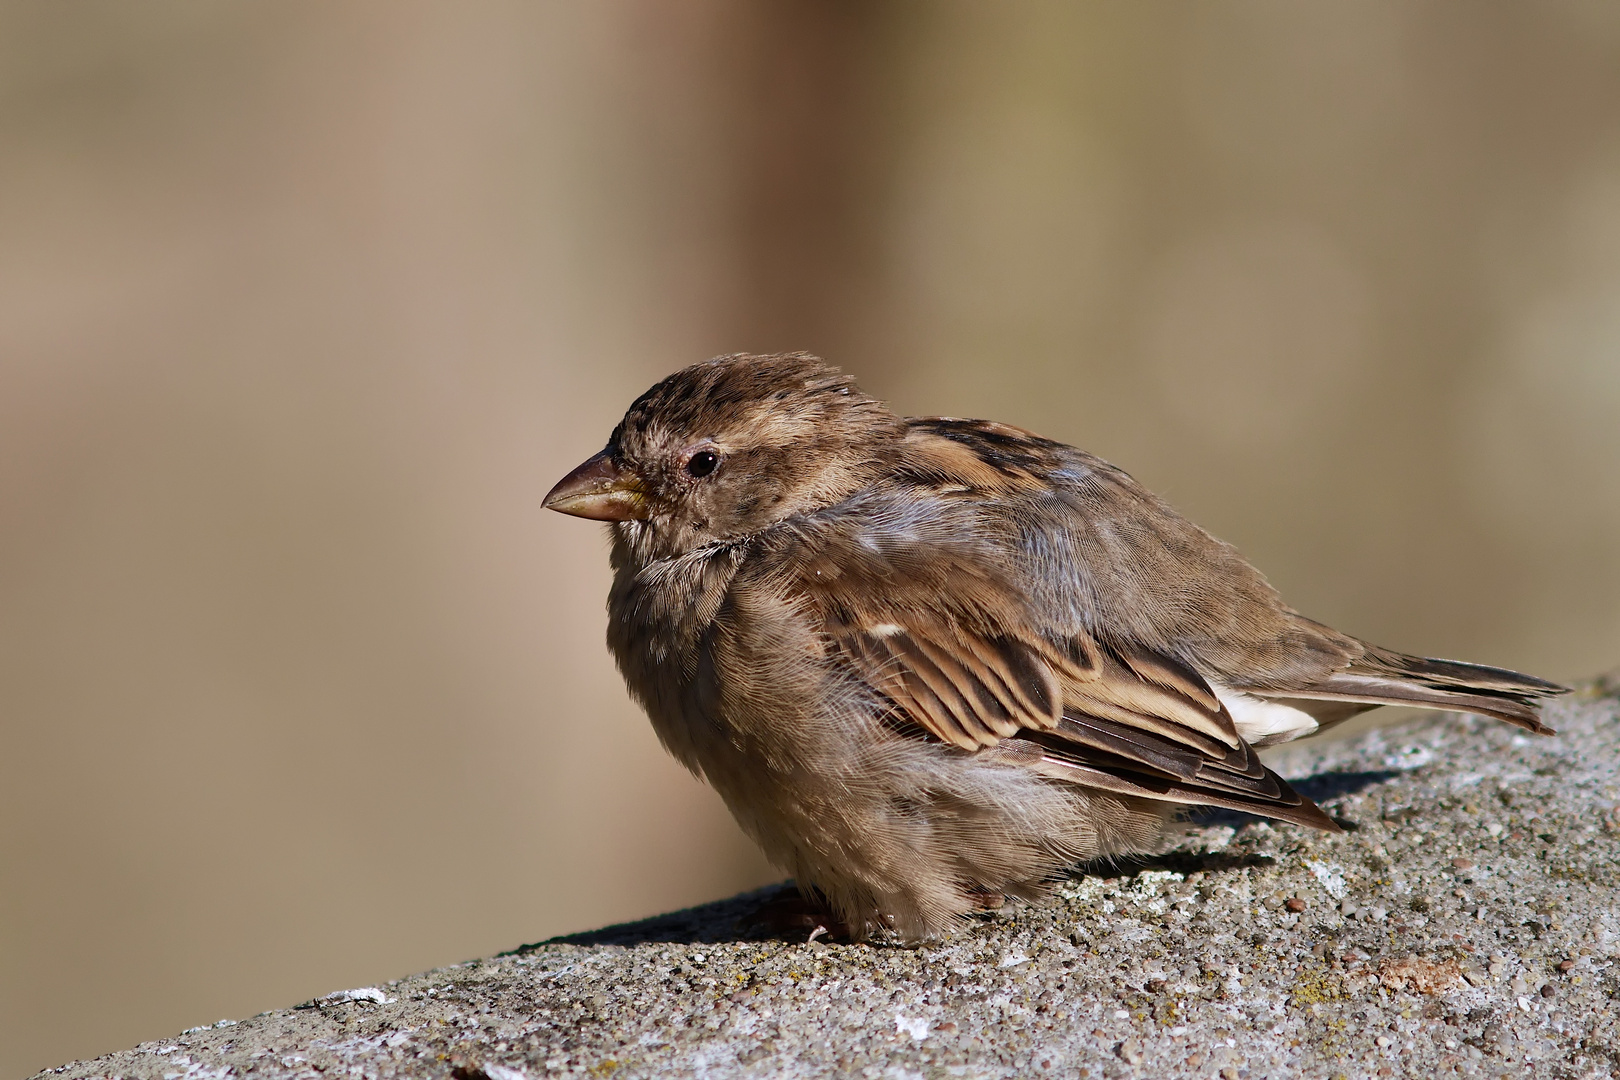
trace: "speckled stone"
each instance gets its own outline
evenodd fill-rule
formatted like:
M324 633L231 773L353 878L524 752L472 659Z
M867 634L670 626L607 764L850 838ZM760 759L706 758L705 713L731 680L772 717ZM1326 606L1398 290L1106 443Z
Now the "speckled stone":
M1291 747L1271 760L1347 826L1333 837L1227 814L1201 820L1165 855L1077 875L1047 904L1009 906L922 948L748 940L735 928L769 890L638 923L546 943L210 1028L39 1074L43 1077L420 1077L501 1080L580 1074L596 1077L1212 1077L1461 1076L1616 1077L1620 1059L1620 721L1611 685L1601 684L1550 712L1558 737L1538 739L1488 720L1428 717L1351 741Z

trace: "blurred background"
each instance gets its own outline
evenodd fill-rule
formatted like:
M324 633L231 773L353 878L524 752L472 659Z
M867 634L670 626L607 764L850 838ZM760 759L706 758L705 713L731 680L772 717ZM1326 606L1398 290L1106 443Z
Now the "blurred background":
M775 879L710 794L665 757L623 690L603 644L608 573L601 529L539 509L550 484L600 445L632 397L671 369L722 351L807 349L829 357L904 412L996 417L1102 453L1246 552L1303 612L1389 646L1578 679L1620 662L1620 7L1608 0L1505 3L748 3L741 0L280 4L87 0L0 6L0 1073L7 1076L555 935L702 901Z

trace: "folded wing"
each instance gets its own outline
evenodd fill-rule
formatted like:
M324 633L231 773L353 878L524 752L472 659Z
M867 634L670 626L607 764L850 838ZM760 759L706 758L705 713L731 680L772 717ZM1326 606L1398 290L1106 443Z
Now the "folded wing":
M831 581L816 584L829 646L891 708L890 725L971 752L1003 755L1052 779L1163 802L1224 807L1329 830L1338 828L1328 816L1263 765L1207 682L1184 664L1144 647L1102 642L1082 633L1055 643L1021 623L1019 604L980 575L963 574L955 594L964 609L944 611L906 602L913 589L891 567L880 591L859 590L845 596Z

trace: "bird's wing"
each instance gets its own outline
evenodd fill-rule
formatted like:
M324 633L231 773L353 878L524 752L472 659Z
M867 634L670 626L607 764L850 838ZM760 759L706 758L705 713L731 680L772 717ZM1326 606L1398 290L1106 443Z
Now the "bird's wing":
M1329 818L1263 765L1207 682L1189 667L1149 647L1072 631L1057 636L1038 627L1019 592L982 546L853 513L801 536L793 558L778 564L792 567L794 602L817 624L831 660L842 664L886 706L889 726L973 752L1008 756L1051 778L1159 801L1227 807L1326 829L1337 828Z
M1489 715L1538 733L1551 733L1540 717L1546 699L1568 691L1562 686L1505 669L1413 656L1380 648L1299 615L1236 550L1187 521L1117 468L1091 455L1001 424L933 417L911 421L901 470L918 488L960 488L976 496L1025 505L1020 528L1037 538L1029 577L1048 621L1077 606L1090 610L1093 624L1162 654L1172 652L1196 666L1220 687L1294 708L1301 723L1288 732L1266 732L1267 742L1315 732L1379 704L1424 707ZM1254 739L1262 736L1241 712L1236 721Z
M827 636L838 653L893 708L895 719L969 752L1002 748L1054 778L1164 801L1225 806L1321 827L1333 827L1330 820L1262 764L1252 747L1237 734L1231 716L1200 677L1175 661L1144 649L1103 645L1086 636L1071 637L1061 649L1032 635L978 631L948 616L888 613L871 624L830 623Z

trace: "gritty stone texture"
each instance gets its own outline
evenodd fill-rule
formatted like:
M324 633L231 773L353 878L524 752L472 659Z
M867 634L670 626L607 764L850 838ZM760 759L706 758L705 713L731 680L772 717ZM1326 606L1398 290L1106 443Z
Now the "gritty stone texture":
M1292 748L1275 762L1351 830L1335 837L1229 815L1204 819L1168 854L1075 877L1047 904L1010 906L919 949L746 939L735 927L770 890L639 923L563 939L201 1030L40 1075L168 1078L365 1076L513 1080L579 1073L595 1077L1262 1077L1461 1076L1614 1077L1620 1073L1620 726L1608 683L1551 710L1558 737L1539 740L1492 721L1433 717L1340 743Z

